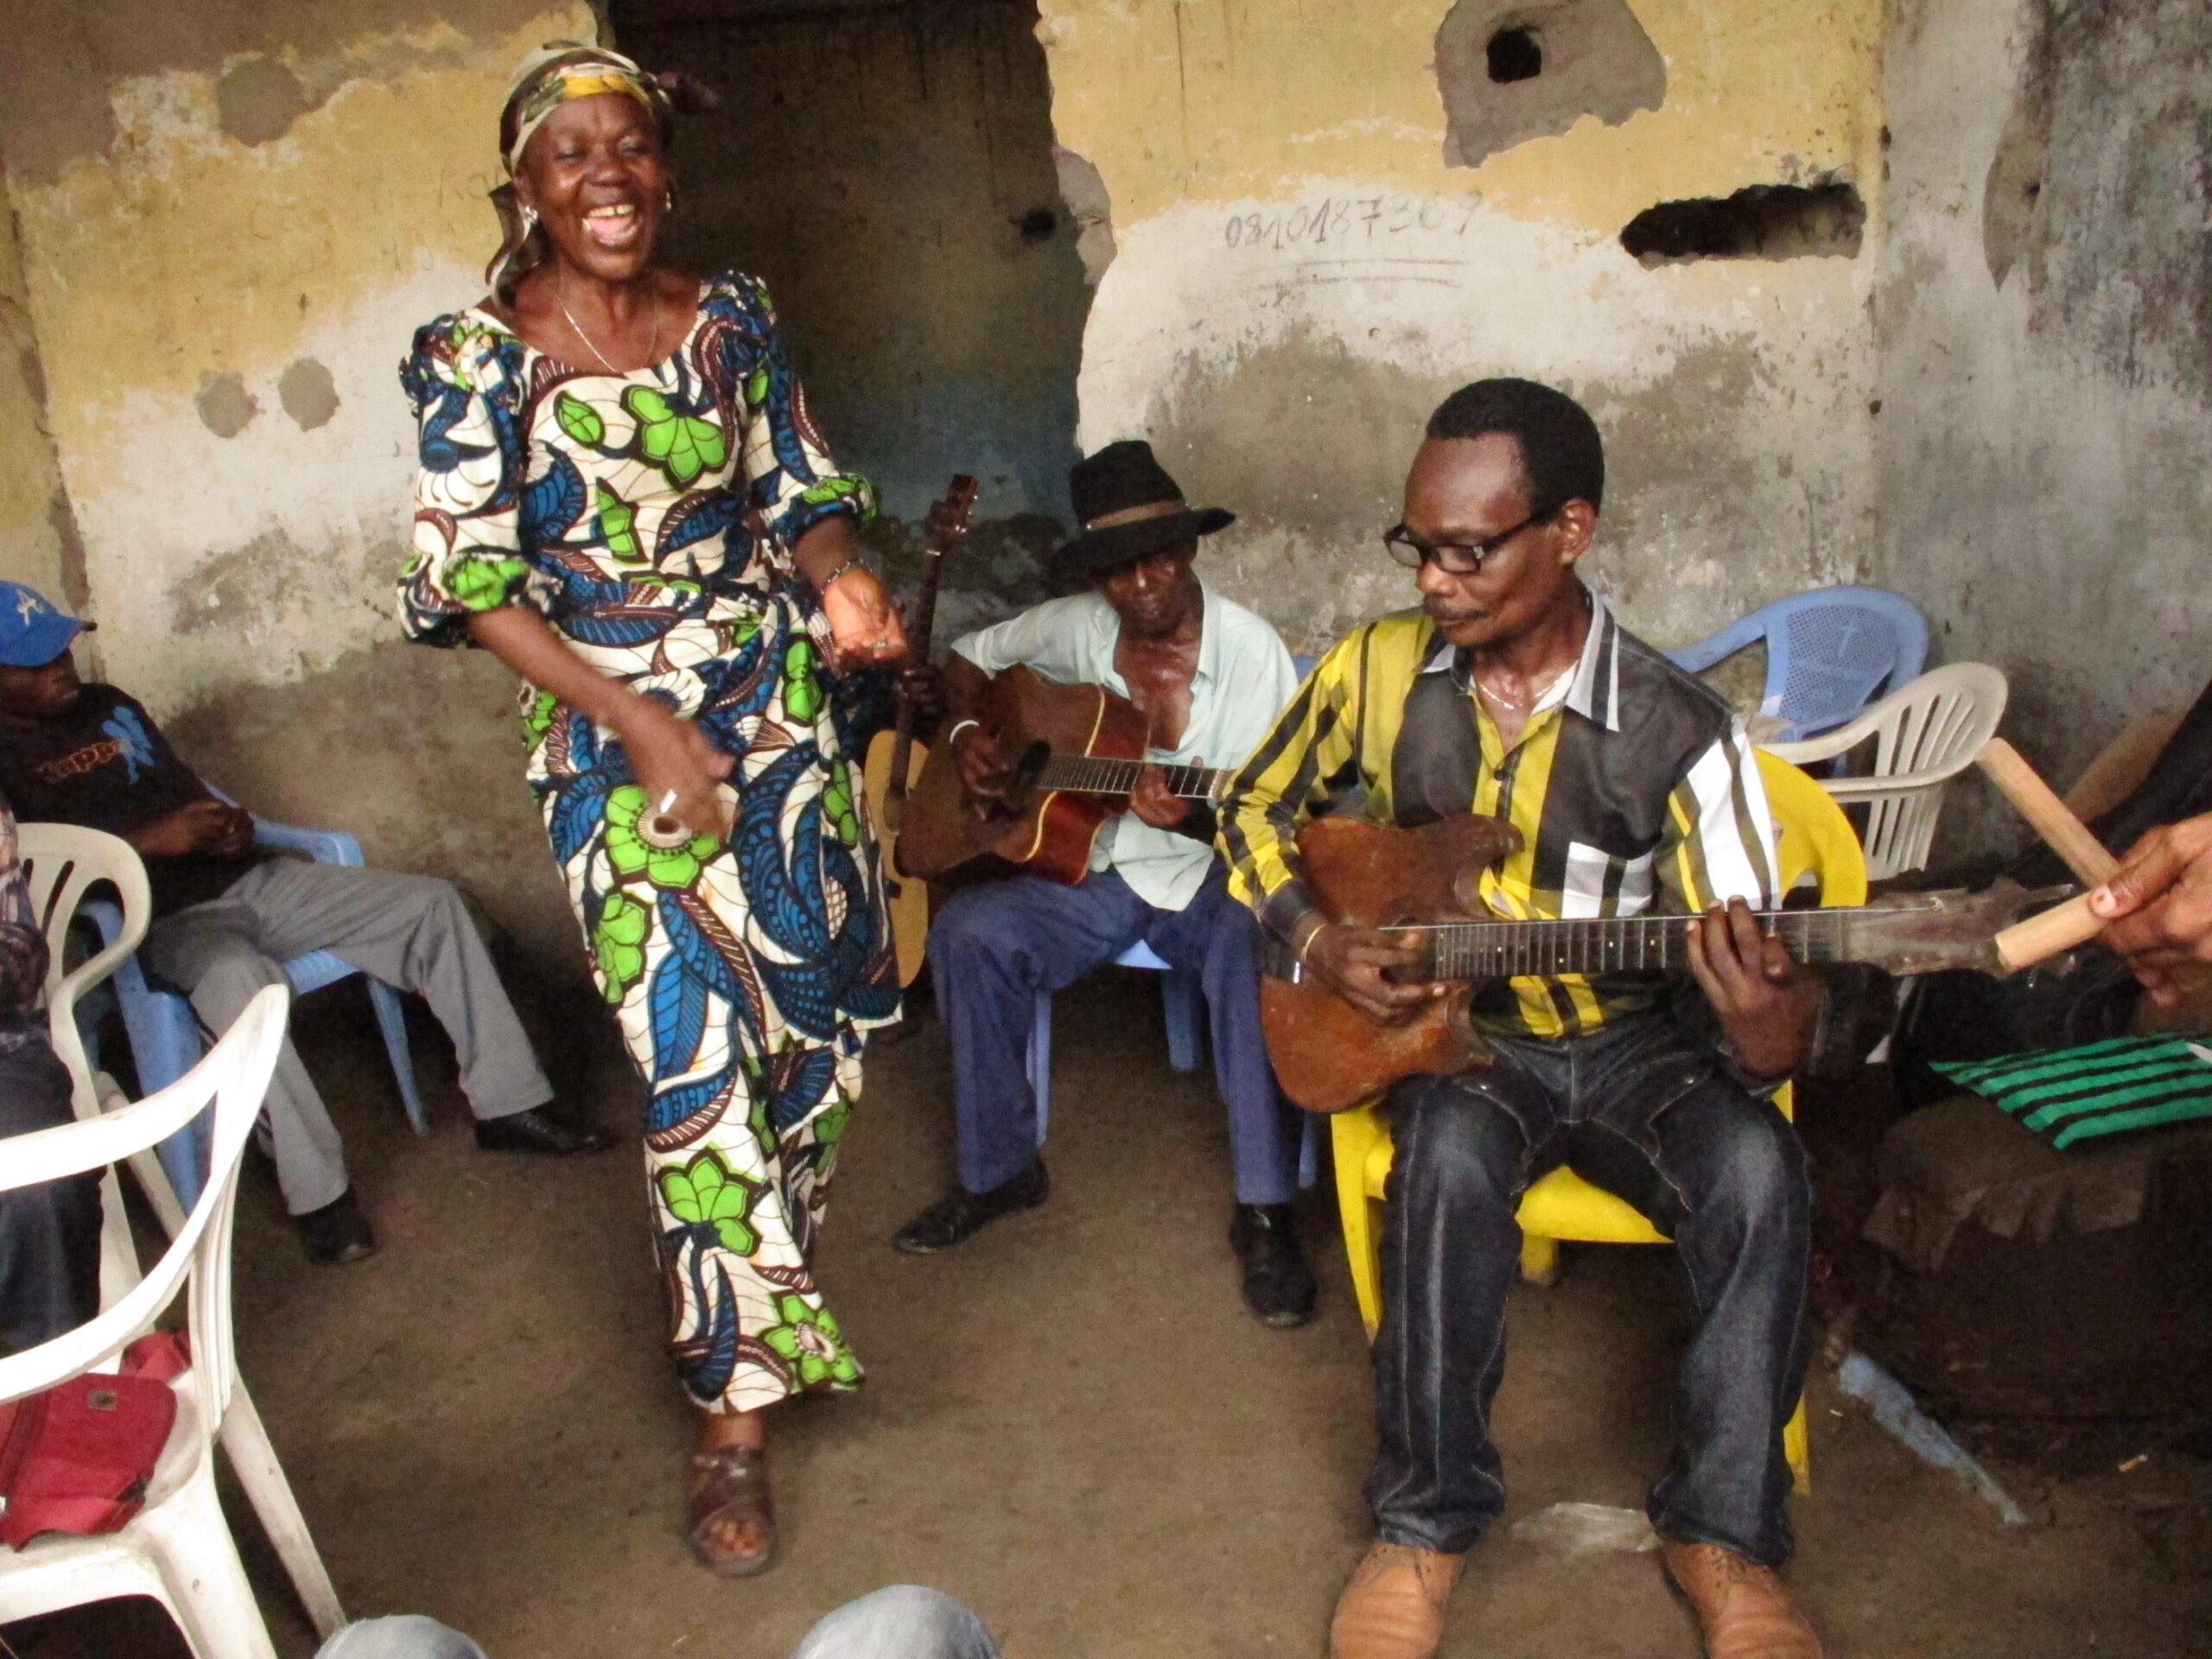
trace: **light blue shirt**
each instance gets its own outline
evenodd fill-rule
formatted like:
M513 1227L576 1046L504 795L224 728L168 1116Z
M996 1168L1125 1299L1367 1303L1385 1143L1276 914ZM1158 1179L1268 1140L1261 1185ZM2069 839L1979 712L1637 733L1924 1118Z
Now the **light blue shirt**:
M1298 688L1293 660L1271 624L1202 584L1204 608L1189 718L1175 750L1147 749L1147 759L1164 764L1236 767L1248 760ZM1102 595L1088 592L1046 602L1012 620L960 638L950 649L989 675L1021 664L1058 683L1096 683L1126 698L1129 690L1113 663L1120 633L1120 619ZM1126 811L1103 826L1093 849L1092 868L1114 868L1140 899L1160 910L1185 909L1201 887L1216 856L1211 844L1147 824Z

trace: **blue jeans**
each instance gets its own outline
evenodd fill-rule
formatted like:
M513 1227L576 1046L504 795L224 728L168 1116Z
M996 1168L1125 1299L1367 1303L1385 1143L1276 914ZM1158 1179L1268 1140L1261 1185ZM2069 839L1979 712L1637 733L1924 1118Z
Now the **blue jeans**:
M1285 1204L1294 1195L1300 1124L1276 1086L1260 1027L1258 989L1259 926L1250 912L1230 898L1219 865L1182 912L1160 910L1141 899L1113 870L1096 871L1072 888L1027 875L961 889L940 911L930 931L929 949L936 999L953 1048L960 1184L970 1192L985 1192L1027 1173L1036 1160L1037 1113L1025 1065L1038 991L1059 991L1141 940L1173 967L1198 973L1207 1007L1217 1082L1227 1106L1236 1198L1245 1204Z
M937 1591L912 1586L892 1586L844 1605L819 1621L802 1640L790 1659L998 1659L998 1650L976 1614L956 1599ZM427 1617L413 1615L361 1621L341 1629L319 1652L316 1659L487 1659L472 1639Z
M1662 1014L1628 1018L1586 1036L1548 1041L1492 1039L1496 1064L1455 1077L1411 1079L1393 1092L1394 1161L1381 1249L1383 1312L1374 1350L1379 1446L1366 1492L1384 1541L1452 1554L1465 1550L1504 1506L1501 1460L1489 1433L1491 1404L1503 1372L1505 1298L1516 1274L1520 1234L1514 1213L1528 1185L1562 1163L1632 1205L1673 1239L1688 1278L1698 1323L1679 1370L1673 1414L1677 1447L1646 1506L1656 1530L1673 1541L1719 1543L1766 1566L1779 1564L1791 1549L1783 1503L1791 1482L1780 1435L1801 1390L1806 1357L1803 1314L1810 1246L1810 1195L1804 1157L1792 1128L1775 1107L1727 1077L1716 1055Z

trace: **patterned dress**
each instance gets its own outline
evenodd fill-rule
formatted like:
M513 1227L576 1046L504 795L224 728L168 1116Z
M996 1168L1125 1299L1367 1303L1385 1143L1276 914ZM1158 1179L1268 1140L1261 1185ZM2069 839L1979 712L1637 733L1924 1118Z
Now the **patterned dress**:
M648 1086L644 1138L658 1255L672 1310L674 1357L689 1393L708 1409L749 1410L805 1389L850 1390L861 1372L813 1281L809 1256L861 1072L861 1032L896 1017L898 996L876 856L821 652L827 632L791 563L790 545L827 515L874 511L866 481L836 471L810 421L763 285L727 274L705 284L691 331L664 365L622 375L586 371L538 353L481 309L446 315L420 330L401 376L421 428L414 556L400 583L402 620L411 639L431 645L463 645L470 613L513 602L532 606L594 667L696 722L735 760L735 830L663 850L637 832L649 805L616 737L531 686L521 691L528 771L601 988Z

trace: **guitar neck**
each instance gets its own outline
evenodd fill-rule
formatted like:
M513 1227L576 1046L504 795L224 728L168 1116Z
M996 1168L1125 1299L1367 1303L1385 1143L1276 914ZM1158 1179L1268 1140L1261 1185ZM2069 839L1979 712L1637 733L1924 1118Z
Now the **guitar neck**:
M1688 930L1698 917L1668 915L1622 918L1421 924L1406 931L1421 935L1432 954L1428 972L1441 981L1470 981L1524 976L1594 975L1620 972L1662 972L1688 967ZM1853 950L1852 909L1758 912L1753 917L1764 935L1780 938L1796 961L1815 964L1858 960Z
M1046 760L1037 779L1037 787L1056 792L1126 795L1134 790L1145 766L1158 764L1143 760L1055 753ZM1170 793L1180 798L1217 800L1234 774L1230 769L1192 766L1159 765Z

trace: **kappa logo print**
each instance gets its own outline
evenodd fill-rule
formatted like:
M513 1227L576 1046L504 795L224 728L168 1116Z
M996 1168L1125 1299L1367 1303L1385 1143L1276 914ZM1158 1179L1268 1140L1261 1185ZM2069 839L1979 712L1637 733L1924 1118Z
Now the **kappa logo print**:
M48 608L35 593L27 589L19 589L16 598L16 607L21 622L27 626L48 613Z
M138 782L142 766L151 766L155 758L149 734L135 712L128 708L118 708L103 725L102 731L116 741L118 755L124 761L128 769L128 782Z

